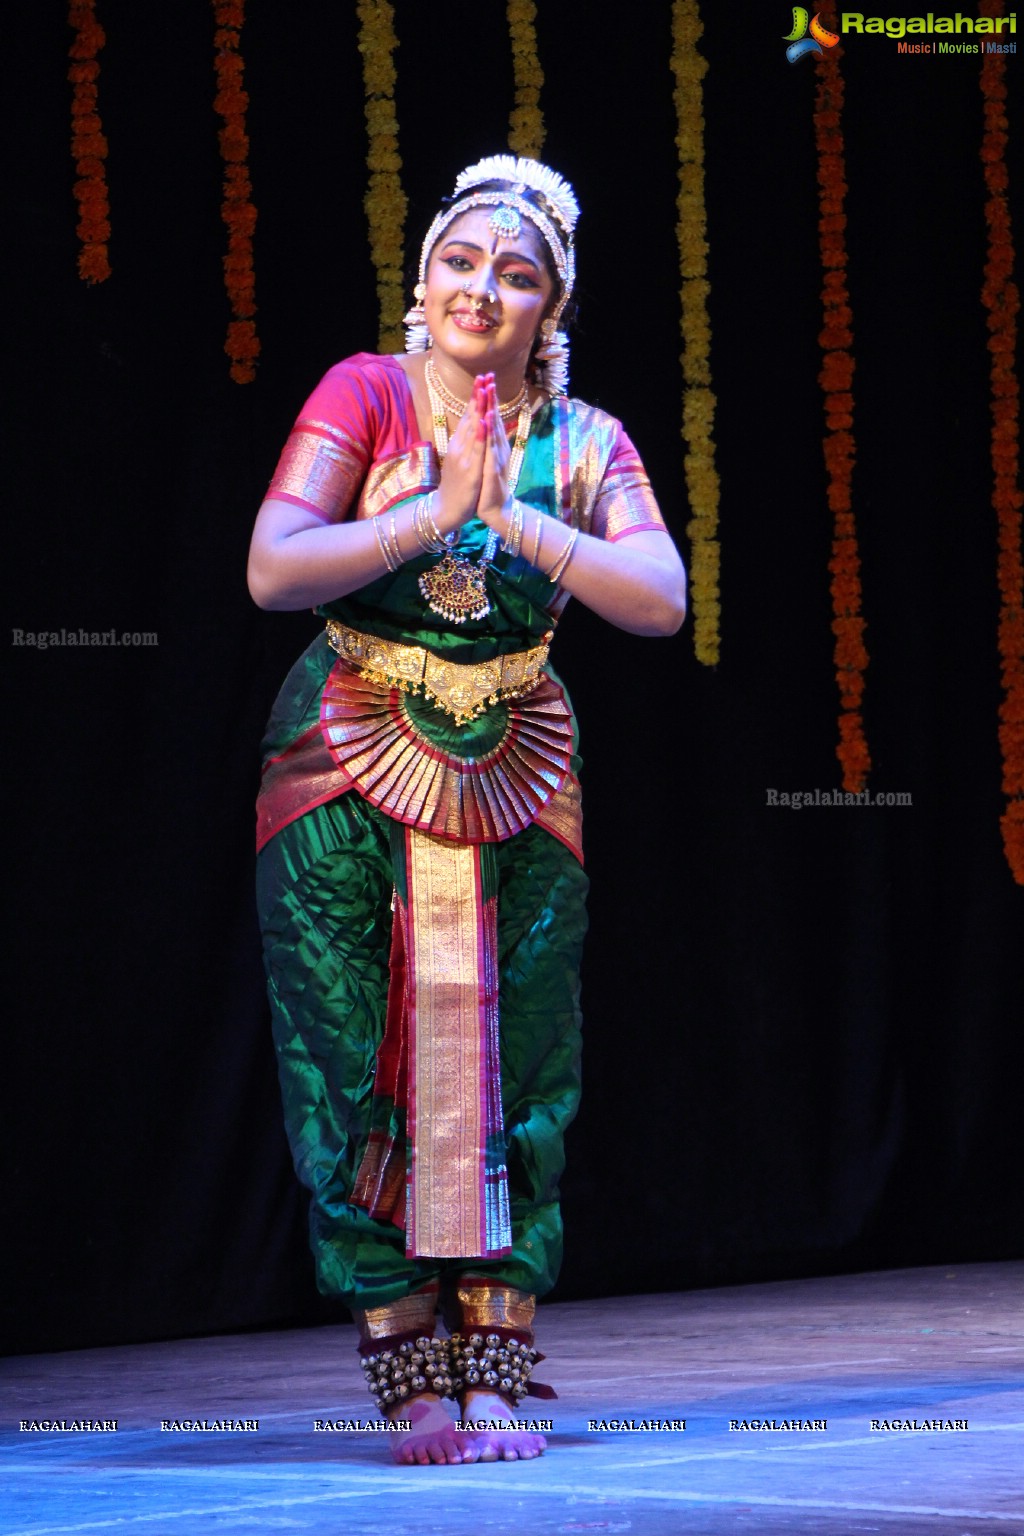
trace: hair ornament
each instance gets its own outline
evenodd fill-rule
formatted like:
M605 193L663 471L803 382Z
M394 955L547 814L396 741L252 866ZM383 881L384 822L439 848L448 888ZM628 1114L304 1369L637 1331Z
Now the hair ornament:
M503 202L498 204L489 221L489 226L494 234L501 238L517 238L521 230L521 219L518 207Z
M541 340L534 353L535 371L535 382L553 396L566 395L568 385L569 339L565 332L558 329L554 320L546 320L541 325Z
M579 214L579 206L571 185L555 171L535 160L506 154L500 154L485 158L462 172L457 178L454 191L457 199L474 188L487 183L496 181L509 183L517 194L530 190L542 197L549 206L551 215L557 220L567 238L572 236Z

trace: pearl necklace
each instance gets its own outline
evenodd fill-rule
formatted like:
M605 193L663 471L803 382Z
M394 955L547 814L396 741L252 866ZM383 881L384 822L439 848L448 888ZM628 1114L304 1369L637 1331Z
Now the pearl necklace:
M488 533L484 548L477 563L456 551L457 533L449 533L446 537L447 551L439 563L420 575L418 585L429 609L454 625L485 617L492 611L485 587L485 573L497 550L500 535L492 528ZM526 382L513 404L519 412L508 468L509 492L514 495L524 460L531 424L531 413ZM435 447L442 465L448 452L449 440L446 405L432 359L427 359L425 378L431 410ZM457 405L452 414L461 417L467 405L450 395Z

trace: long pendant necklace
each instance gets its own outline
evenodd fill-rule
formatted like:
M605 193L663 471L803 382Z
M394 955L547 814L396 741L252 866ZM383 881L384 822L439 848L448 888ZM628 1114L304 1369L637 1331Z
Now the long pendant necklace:
M485 587L485 573L497 550L500 535L491 529L478 562L456 551L457 533L446 535L447 551L440 562L419 577L418 586L429 610L455 625L486 617L492 611ZM467 405L444 390L432 361L428 358L425 375L431 409L435 448L442 465L448 451L449 439L447 413L461 416ZM531 423L531 413L526 383L514 402L501 408L504 420L511 416L511 407L518 407L518 416L508 469L508 489L514 495L524 459Z

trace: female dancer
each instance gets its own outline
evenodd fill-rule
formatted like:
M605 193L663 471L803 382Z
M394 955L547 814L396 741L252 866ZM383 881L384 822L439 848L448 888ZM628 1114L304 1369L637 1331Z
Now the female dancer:
M672 635L685 617L685 574L636 453L616 419L565 396L567 342L562 323L573 292L576 200L566 181L539 163L502 154L465 170L424 241L406 356L355 355L330 370L300 412L255 525L248 572L252 596L265 609L317 608L327 625L287 678L270 720L259 808L258 897L286 1120L297 1171L311 1195L311 1237L320 1288L353 1308L367 1380L383 1414L412 1428L390 1436L398 1461L423 1464L534 1457L546 1444L521 1415L532 1383L534 1299L554 1285L562 1250L557 1180L579 1092L578 968L585 923L575 723L564 689L546 660L555 627L571 595L631 634Z

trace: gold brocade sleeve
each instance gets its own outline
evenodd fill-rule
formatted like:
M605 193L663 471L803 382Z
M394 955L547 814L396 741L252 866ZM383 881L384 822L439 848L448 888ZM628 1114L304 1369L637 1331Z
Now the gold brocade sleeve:
M566 454L570 484L571 522L585 532L610 542L642 530L666 530L641 458L619 422L602 410L574 400L566 404Z
M406 498L436 487L439 481L440 467L433 444L419 443L402 452L373 465L370 469L359 502L356 518L379 516Z
M643 465L633 450L631 457L617 457L605 473L593 512L591 530L595 536L613 542L633 532L653 529L664 530L665 525Z
M300 419L290 434L269 487L268 496L287 500L307 508L326 521L335 524L344 519L357 495L365 474L365 447L341 427L317 420Z

